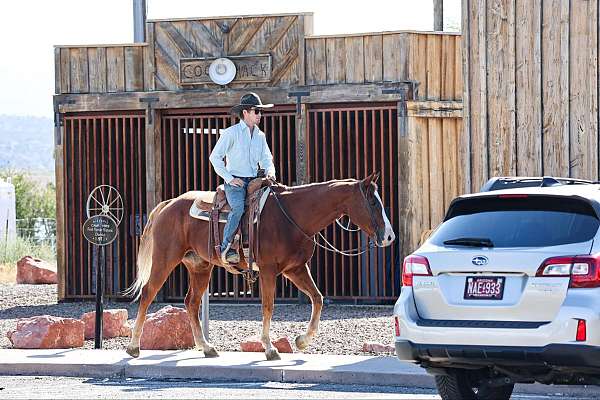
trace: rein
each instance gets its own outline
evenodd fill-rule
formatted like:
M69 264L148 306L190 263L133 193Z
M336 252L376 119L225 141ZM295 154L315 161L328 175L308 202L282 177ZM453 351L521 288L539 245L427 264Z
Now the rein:
M371 248L377 247L369 236L369 244L363 248L364 247L359 247L344 251L338 249L326 239L322 233L318 232L319 237L326 243L326 246L316 241L314 237L310 237L288 214L282 204L275 191L271 191L271 192L275 199L279 208L286 218L294 225L297 230L301 232L304 237L312 242L319 247L327 251L347 256L351 256L355 257L363 254ZM366 203L368 210L369 208L372 223L375 228L373 213L369 205L365 194L359 182L361 194Z
M341 218L337 218L335 221L338 226L345 231L350 232L357 232L361 230L360 228L354 229L350 229L351 220L349 218L347 226L342 225L342 224L340 221Z

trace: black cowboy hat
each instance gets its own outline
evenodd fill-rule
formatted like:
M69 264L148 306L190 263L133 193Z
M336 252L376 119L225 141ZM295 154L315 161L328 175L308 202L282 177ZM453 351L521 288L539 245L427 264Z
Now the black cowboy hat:
M233 106L230 111L233 114L239 114L243 110L248 110L252 108L269 108L273 107L273 104L262 104L260 97L256 94L251 92L242 96L240 100L240 104Z

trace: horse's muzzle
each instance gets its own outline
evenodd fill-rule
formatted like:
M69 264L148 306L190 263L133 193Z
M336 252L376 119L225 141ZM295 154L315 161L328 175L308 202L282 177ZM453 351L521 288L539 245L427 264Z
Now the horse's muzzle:
M391 228L386 226L386 229L381 229L377 230L376 235L376 243L378 247L386 247L392 244L396 237L392 229Z

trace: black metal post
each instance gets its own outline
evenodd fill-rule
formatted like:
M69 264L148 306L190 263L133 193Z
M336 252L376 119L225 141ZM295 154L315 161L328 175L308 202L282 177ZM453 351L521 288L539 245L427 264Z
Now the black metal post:
M100 246L99 258L97 267L96 272L96 309L95 332L95 349L101 349L102 347L103 309L103 290L105 255L105 246Z

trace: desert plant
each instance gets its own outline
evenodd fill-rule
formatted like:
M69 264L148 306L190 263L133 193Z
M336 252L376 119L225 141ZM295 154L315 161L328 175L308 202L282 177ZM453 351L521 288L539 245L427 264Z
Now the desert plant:
M27 238L17 237L16 239L7 241L0 242L0 264L14 264L23 257L28 255L34 257L39 258L52 263L56 260L56 248L46 243L37 244L32 240Z

